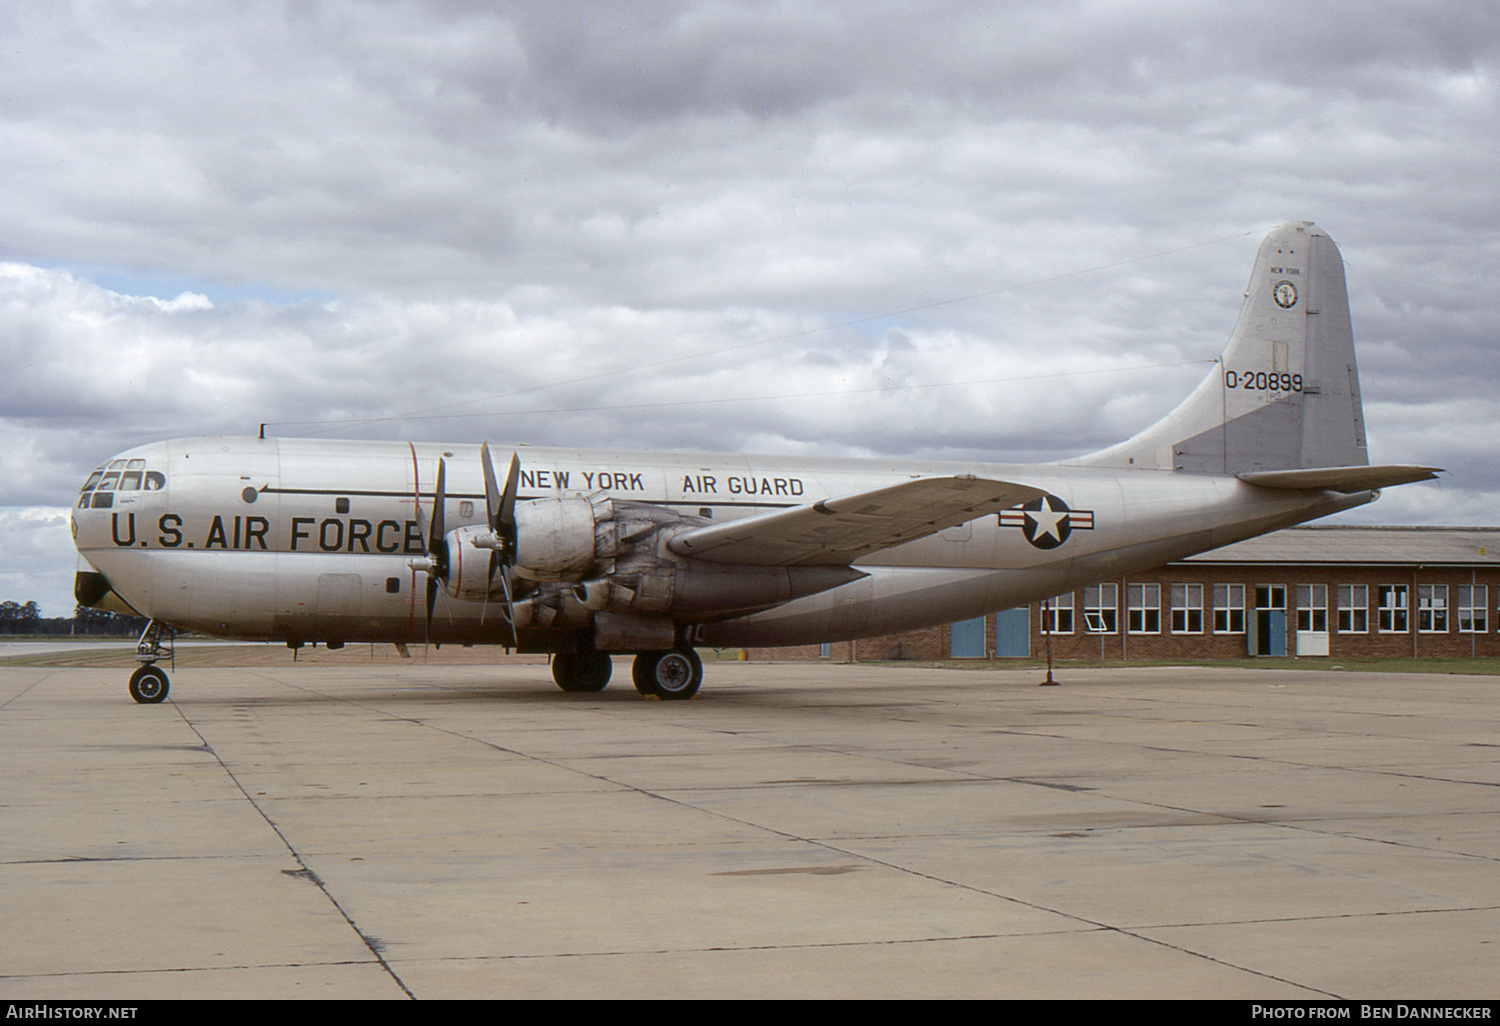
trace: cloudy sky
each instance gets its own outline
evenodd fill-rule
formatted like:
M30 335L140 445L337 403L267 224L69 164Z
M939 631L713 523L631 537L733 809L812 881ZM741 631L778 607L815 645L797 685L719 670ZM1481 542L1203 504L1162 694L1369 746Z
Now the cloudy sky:
M38 0L0 10L0 600L38 601L47 615L69 615L74 564L65 511L91 467L139 442L199 434L275 434L1025 461L1060 458L1113 443L1167 411L1204 373L1230 330L1260 236L1285 220L1314 220L1338 241L1346 259L1373 459L1447 467L1442 483L1403 487L1344 519L1370 523L1493 524L1500 493L1496 446L1500 270L1500 8L1490 0L1343 3L1031 2L958 3L640 2Z

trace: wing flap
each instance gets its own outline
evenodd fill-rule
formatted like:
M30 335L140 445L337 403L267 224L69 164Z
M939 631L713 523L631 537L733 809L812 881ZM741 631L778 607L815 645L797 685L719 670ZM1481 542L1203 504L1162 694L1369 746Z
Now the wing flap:
M1249 472L1238 475L1242 481L1260 487L1295 490L1330 490L1346 493L1377 489L1436 478L1439 468L1409 465L1378 465L1294 469L1286 470Z
M926 478L722 524L699 528L674 537L668 544L674 553L718 563L761 566L843 566L868 554L931 535L945 529L1044 495L1044 490L1021 484L960 476Z

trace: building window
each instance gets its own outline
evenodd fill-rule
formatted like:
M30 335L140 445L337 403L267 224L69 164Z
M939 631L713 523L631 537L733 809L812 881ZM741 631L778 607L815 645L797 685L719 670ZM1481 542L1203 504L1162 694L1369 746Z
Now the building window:
M1112 634L1118 631L1118 585L1111 583L1102 583L1084 588L1084 617L1087 633Z
M1203 606L1202 602L1203 588L1202 584L1174 584L1170 588L1171 610L1171 633L1203 633Z
M1409 588L1405 585L1389 585L1377 587L1378 618L1377 623L1378 631L1382 633L1408 633Z
M1422 633L1447 633L1448 629L1447 607L1448 589L1447 585L1420 585L1418 589L1418 606L1417 621L1418 631Z
M1327 622L1327 586L1321 584L1297 586L1297 630L1301 632L1326 633L1328 629Z
M1368 585L1339 585L1337 591L1338 615L1338 632L1343 633L1368 633Z
M1069 592L1051 598L1043 610L1043 630L1052 634L1072 634L1074 630L1074 594ZM1045 614L1050 611L1050 620Z
M1149 633L1153 634L1160 633L1160 584L1134 584L1127 586L1127 632L1134 634Z
M1243 634L1245 630L1245 590L1243 585L1236 584L1214 585L1213 597L1214 611L1214 634Z
M1457 608L1458 629L1460 633L1487 633L1487 586L1457 586Z

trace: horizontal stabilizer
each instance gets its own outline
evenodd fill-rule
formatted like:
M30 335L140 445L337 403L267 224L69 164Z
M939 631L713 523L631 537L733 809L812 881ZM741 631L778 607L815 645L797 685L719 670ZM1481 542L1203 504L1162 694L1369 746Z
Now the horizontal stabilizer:
M1327 490L1348 493L1378 489L1402 484L1434 479L1441 468L1407 465L1324 467L1242 473L1238 477L1247 483L1260 487L1296 490Z
M901 484L708 527L702 527L674 537L668 544L674 553L712 562L748 566L843 566L865 555L931 535L944 529L1045 495L1044 490L1020 484L961 476L918 479Z

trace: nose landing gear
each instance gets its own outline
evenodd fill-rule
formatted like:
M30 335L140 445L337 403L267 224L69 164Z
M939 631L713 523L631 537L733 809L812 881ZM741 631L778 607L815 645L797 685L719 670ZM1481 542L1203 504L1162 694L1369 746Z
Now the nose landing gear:
M170 627L152 620L148 624L138 641L135 658L143 664L132 674L129 683L129 693L136 702L144 704L155 704L164 701L169 693L170 682L167 673L154 665L157 661L165 659L175 665L174 633Z

